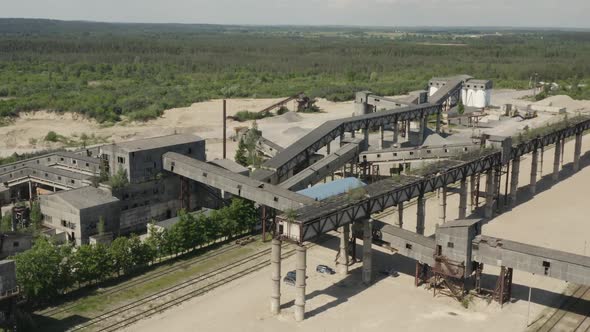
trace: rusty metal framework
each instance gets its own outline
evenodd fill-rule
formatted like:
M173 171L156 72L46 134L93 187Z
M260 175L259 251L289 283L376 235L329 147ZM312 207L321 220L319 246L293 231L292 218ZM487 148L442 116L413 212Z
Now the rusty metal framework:
M484 267L484 263L476 263L477 267L475 271L475 290L477 294L487 294L491 295L492 299L498 302L502 307L504 303L509 302L512 296L513 274L513 268L509 268L501 265L501 270L496 282L495 288L492 290L483 288L481 285L481 280Z
M434 266L432 267L432 271L434 278L432 285L433 285L433 295L435 296L438 288L440 294L446 295L454 298L460 301L463 299L466 293L465 282L465 264L453 261L443 256L436 256Z
M190 191L190 183L188 178L181 176L180 177L180 197L181 209L183 209L186 211L190 211L190 198L191 200Z

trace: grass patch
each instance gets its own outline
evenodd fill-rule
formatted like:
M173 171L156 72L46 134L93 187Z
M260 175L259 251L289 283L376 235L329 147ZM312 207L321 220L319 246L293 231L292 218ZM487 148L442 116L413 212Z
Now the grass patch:
M43 325L45 331L62 331L68 328L69 317L78 316L90 319L105 312L158 292L187 280L238 261L264 247L266 244L261 241L256 241L245 246L234 249L193 265L184 267L162 276L154 276L171 267L200 259L200 255L177 261L171 264L165 264L148 272L118 284L114 287L124 286L133 282L138 278L154 275L153 279L130 288L108 294L109 287L101 288L92 291L88 296L62 304L63 307L75 305L76 306L53 317L51 323ZM46 321L46 317L41 317L37 322Z

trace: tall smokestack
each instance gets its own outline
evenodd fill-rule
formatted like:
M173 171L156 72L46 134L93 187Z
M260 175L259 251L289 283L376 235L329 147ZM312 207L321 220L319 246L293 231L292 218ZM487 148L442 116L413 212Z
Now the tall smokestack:
M227 157L226 152L226 122L227 118L226 113L226 101L224 98L223 103L223 159L226 159Z

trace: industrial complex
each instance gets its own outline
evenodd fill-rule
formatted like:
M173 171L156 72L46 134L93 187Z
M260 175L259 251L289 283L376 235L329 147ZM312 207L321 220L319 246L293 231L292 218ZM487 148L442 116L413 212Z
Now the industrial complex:
M522 243L509 238L498 238L484 234L481 229L499 210L512 208L517 202L520 166L525 156L531 160L530 193L535 194L543 150L555 146L552 172L554 182L559 180L565 141L574 140L573 170L581 168L582 137L590 127L590 117L565 113L562 109L552 113L558 121L537 132L530 128L508 134L481 131L477 128L482 118L519 118L526 121L537 116L529 110L516 110L510 105L491 105L493 82L463 75L447 78L433 78L424 89L403 98L378 96L368 91L357 92L353 116L327 121L288 146L282 147L263 136L256 142L256 149L265 160L258 168L249 170L229 159L207 160L205 140L196 135L178 134L99 146L73 151L59 151L0 167L0 206L13 210L13 218L27 219L17 213L17 202L38 200L47 237L80 245L105 240L98 237L98 224L103 221L110 240L117 236L146 233L149 222L172 223L180 210L195 211L217 209L233 197L241 197L256 203L260 211L262 232L272 234L270 308L272 315L281 312L282 250L284 243L296 245L295 302L295 321L306 319L307 244L330 232L341 237L335 267L340 274L347 274L352 260L362 259L362 282L368 286L375 280L372 259L375 245L415 261L415 285L429 284L435 292L443 292L460 301L470 292L487 295L503 305L511 299L513 274L522 271L590 286L590 257ZM426 234L426 195L436 195L439 208L435 234ZM487 289L479 282L485 266L497 266L501 271L495 288ZM378 219L377 214L391 210L397 214L393 225ZM450 192L459 194L459 206L446 206ZM416 201L416 216L404 215L404 206ZM458 209L459 220L449 220L446 211L451 208ZM416 218L415 229L406 227L405 218ZM357 240L362 240L362 252L355 252ZM105 181L116 177L123 181Z

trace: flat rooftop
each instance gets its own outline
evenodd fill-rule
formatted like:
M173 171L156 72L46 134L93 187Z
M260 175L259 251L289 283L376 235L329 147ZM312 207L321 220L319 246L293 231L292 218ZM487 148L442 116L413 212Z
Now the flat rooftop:
M78 209L82 209L96 206L116 202L120 200L115 197L108 191L90 186L80 188L71 190L62 191L49 195L59 197L73 206Z
M172 135L164 136L142 139L132 141L117 143L113 144L120 148L129 151L136 151L156 149L171 146L192 143L200 141L203 141L203 138L195 135L185 134L174 134Z

